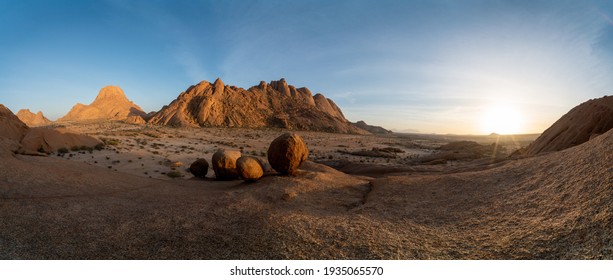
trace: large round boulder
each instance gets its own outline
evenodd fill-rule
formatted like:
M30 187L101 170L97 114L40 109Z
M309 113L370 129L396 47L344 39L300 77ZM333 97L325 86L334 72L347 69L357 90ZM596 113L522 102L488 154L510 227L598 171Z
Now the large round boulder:
M238 174L236 168L236 163L237 159L241 157L240 151L224 150L219 150L213 155L212 160L212 166L217 179L220 180L230 180L238 178Z
M264 172L262 165L259 159L249 156L243 156L238 159L236 163L236 167L238 174L243 180L248 181L254 181L258 180L263 176Z
M268 160L273 169L282 174L295 175L298 168L308 157L308 149L302 138L298 135L294 133L286 133L273 140L268 149Z
M209 166L208 160L200 158L195 161L191 164L189 169L192 174L196 177L203 178L205 178L208 172Z

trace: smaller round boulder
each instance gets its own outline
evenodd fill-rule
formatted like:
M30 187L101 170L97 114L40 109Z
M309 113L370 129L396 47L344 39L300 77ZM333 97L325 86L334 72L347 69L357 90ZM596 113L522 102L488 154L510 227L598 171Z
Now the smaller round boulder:
M298 134L292 133L286 133L273 140L268 149L268 160L273 169L282 174L295 175L297 170L300 166L308 157L308 149L302 138Z
M223 150L219 150L213 155L212 160L212 166L216 176L217 180L232 180L238 178L238 173L236 169L236 163L237 159L241 157L241 152L237 151Z
M236 165L237 171L239 175L243 180L248 181L254 181L258 180L262 177L264 172L263 169L262 164L259 159L249 156L242 156L237 160Z
M208 172L209 166L208 160L200 158L195 161L190 165L189 169L192 174L196 177L203 178L205 178Z

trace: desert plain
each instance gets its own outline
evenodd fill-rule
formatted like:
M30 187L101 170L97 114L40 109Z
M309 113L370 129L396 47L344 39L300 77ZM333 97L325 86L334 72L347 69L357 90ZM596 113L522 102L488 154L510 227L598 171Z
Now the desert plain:
M197 129L143 127L115 122L69 125L73 129L111 142L100 151L70 151L64 154L54 153L47 157L11 156L2 160L2 226L1 257L7 259L417 259L529 259L608 258L612 257L611 220L611 143L613 135L609 132L583 145L561 152L525 159L496 158L491 155L436 164L417 164L417 158L435 155L439 146L467 137L422 135L352 135L311 132L301 132L310 151L309 159L295 176L269 175L254 183L215 180L212 169L206 179L195 178L185 169L196 158L208 158L219 148L240 150L244 153L262 156L271 140L284 131L217 128ZM398 149L388 157L351 155L347 153L386 147ZM491 145L494 136L468 137ZM509 141L504 146L511 150L515 142ZM518 145L532 136L522 136ZM168 177L174 171L180 174L175 178ZM338 166L344 173L328 166Z

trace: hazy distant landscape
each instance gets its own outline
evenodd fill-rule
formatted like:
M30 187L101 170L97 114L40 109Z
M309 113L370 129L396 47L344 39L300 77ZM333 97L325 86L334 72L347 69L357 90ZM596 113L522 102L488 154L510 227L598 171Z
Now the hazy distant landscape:
M449 2L390 1L379 5L368 1L302 2L180 2L105 1L88 3L0 3L0 18L21 32L0 28L0 34L10 42L0 55L0 229L0 259L455 259L613 259L613 88L611 56L613 6L606 1L517 3L504 1ZM25 25L21 17L36 19Z

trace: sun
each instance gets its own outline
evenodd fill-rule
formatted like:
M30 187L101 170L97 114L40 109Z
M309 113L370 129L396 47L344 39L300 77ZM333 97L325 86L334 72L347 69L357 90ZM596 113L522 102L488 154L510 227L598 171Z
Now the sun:
M487 107L483 112L481 118L482 132L487 134L491 133L504 134L517 134L522 132L523 128L523 116L517 108L510 104L495 104Z

